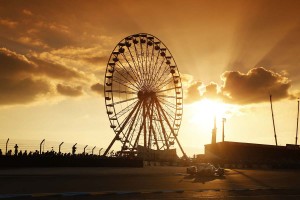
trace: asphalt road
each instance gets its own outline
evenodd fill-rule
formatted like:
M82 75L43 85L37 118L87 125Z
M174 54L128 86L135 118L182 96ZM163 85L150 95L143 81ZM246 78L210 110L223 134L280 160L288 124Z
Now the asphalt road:
M9 197L8 194L30 194L31 196L21 196L20 199L126 199L300 199L300 170L254 170L228 169L225 176L221 178L215 177L210 177L196 178L185 174L186 168L182 167L146 167L144 168L39 168L17 169L4 169L0 170L0 198Z

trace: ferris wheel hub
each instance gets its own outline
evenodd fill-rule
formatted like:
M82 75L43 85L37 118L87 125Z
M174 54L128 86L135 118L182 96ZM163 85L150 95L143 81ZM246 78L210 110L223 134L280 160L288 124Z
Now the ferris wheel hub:
M150 100L155 98L156 97L156 93L153 91L146 91L140 90L137 94L137 95L140 101L141 100Z

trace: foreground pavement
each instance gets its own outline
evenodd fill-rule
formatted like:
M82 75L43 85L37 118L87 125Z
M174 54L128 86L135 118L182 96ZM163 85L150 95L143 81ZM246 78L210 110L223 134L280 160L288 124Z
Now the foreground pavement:
M207 177L197 178L185 174L186 168L182 167L146 167L144 168L39 168L17 169L4 169L0 170L0 199L8 199L12 198L27 199L130 199L300 199L300 170L226 170L226 175L220 178L216 177Z

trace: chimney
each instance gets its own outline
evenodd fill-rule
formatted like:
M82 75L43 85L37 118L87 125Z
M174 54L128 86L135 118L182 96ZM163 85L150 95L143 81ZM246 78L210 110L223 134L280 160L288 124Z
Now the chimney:
M216 142L216 135L217 131L216 124L216 115L214 118L214 128L212 130L212 139L211 144L215 144Z

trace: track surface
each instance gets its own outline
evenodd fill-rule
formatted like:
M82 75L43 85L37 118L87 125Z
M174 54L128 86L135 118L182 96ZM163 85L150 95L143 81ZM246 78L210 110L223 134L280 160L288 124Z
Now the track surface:
M300 170L254 170L228 169L225 176L222 178L209 177L197 178L186 175L184 167L146 167L144 168L39 168L17 169L4 169L0 170L0 198L9 197L8 194L30 194L28 197L24 196L20 199L126 199L227 199L300 199Z

